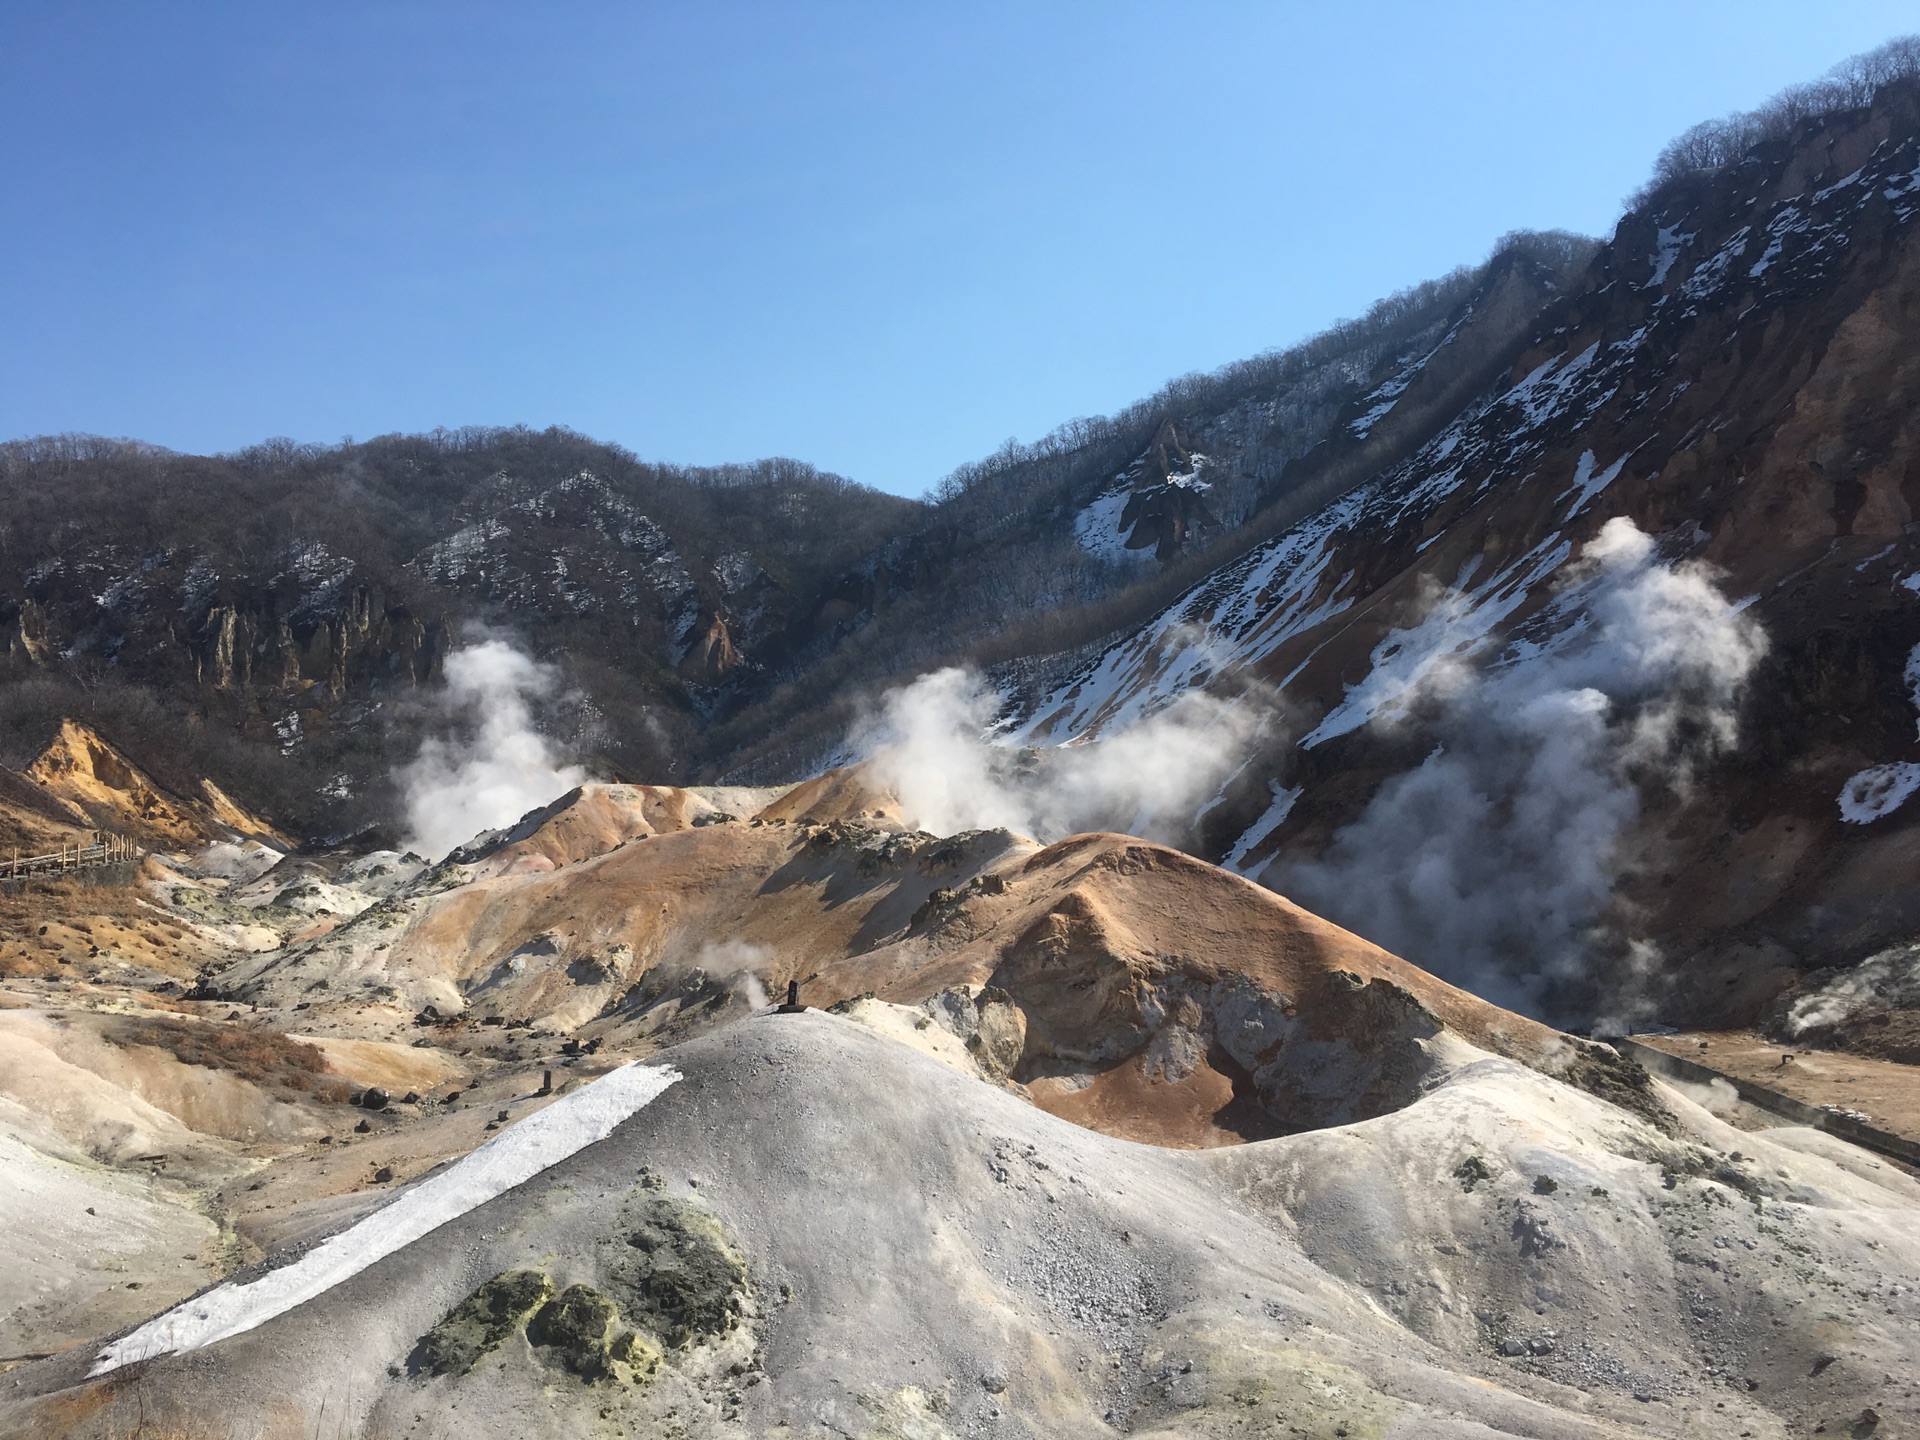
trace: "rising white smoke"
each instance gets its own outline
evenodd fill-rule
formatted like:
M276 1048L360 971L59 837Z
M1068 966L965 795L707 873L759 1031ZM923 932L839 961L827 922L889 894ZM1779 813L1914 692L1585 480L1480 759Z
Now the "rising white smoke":
M852 744L868 761L871 775L898 796L908 823L941 836L971 829L1006 828L1047 842L1086 830L1109 829L1175 842L1189 830L1196 811L1242 760L1264 717L1251 701L1229 702L1192 690L1155 715L1097 741L1025 752L989 742L988 731L1001 697L975 672L950 667L927 675L893 693L854 732Z
M773 951L763 946L735 939L702 943L691 961L691 966L731 989L751 1010L763 1009L770 1003L763 977L778 958Z
M1909 943L1878 952L1851 969L1818 972L1807 977L1800 992L1793 997L1783 1023L1787 1039L1798 1040L1809 1034L1841 1028L1865 1013L1890 1009L1920 1009L1920 943Z
M1340 831L1318 861L1275 866L1266 878L1304 904L1486 997L1538 1014L1562 1013L1605 990L1620 1001L1660 959L1650 946L1608 923L1621 840L1639 816L1641 785L1662 785L1684 793L1696 766L1736 741L1737 701L1767 642L1757 624L1720 593L1707 566L1660 562L1651 539L1625 518L1616 518L1588 545L1555 604L1558 636L1543 646L1512 646L1494 663L1480 664L1473 644L1443 655L1412 680L1402 704L1372 722L1378 726L1428 725L1437 745L1422 764L1383 783L1359 819Z
M552 667L540 664L501 638L488 638L453 651L446 662L445 716L459 734L425 738L417 757L400 772L409 830L408 848L436 860L481 832L505 826L583 782L584 770L558 762L551 745L534 727L530 702L552 693L558 680Z

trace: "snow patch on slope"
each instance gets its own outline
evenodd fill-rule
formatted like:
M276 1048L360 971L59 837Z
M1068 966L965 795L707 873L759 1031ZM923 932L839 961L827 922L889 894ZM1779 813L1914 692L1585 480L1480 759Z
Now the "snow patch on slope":
M1843 821L1855 824L1868 824L1900 808L1920 787L1920 763L1896 762L1867 768L1851 776L1840 791L1838 802Z
M1152 549L1128 550L1120 526L1121 516L1132 493L1128 487L1121 486L1102 495L1078 512L1073 527L1076 540L1085 551L1096 558L1115 564L1136 564L1153 557Z
M1677 259L1683 247L1696 237L1693 233L1680 233L1679 226L1661 227L1657 233L1653 272L1642 288L1653 289L1662 285Z
M1837 797L1843 820L1848 823L1868 824L1897 810L1920 788L1920 763L1896 762L1868 767L1849 777ZM1920 645L1916 645L1910 653L1904 669L1903 678L1911 702L1920 710Z
M1617 477L1629 457L1625 454L1603 471L1595 473L1596 457L1591 449L1581 452L1571 486L1558 498L1563 501L1573 496L1573 502L1565 512L1565 519L1570 520L1576 516Z
M320 1295L441 1226L484 1204L608 1135L682 1077L672 1068L627 1065L559 1100L488 1141L445 1172L425 1180L387 1206L288 1264L250 1282L219 1286L159 1316L105 1348L90 1373L94 1377L146 1358L200 1348L245 1332Z
M1573 549L1557 532L1475 590L1455 589L1442 595L1416 627L1392 631L1373 650L1369 671L1299 744L1304 750L1351 732L1392 710L1442 668L1457 663L1481 649L1498 626L1526 601L1533 587L1564 563Z
M1904 679L1910 700L1920 712L1920 645L1916 645L1910 653L1904 669ZM1920 732L1920 720L1916 720L1916 728Z

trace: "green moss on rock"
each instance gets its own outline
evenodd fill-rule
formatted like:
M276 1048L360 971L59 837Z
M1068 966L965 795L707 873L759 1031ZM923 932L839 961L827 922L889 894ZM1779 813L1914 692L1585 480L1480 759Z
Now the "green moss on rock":
M631 1381L648 1379L658 1370L663 1352L649 1337L622 1328L621 1309L611 1298L585 1284L574 1284L546 1303L528 1323L528 1338L534 1345L552 1349L566 1367L590 1381L608 1379Z
M1455 1167L1452 1173L1465 1192L1472 1193L1477 1185L1493 1178L1493 1171L1479 1155L1469 1155Z
M417 1354L419 1366L432 1374L466 1374L553 1296L552 1282L542 1273L524 1270L501 1273L486 1281L444 1317L421 1341Z
M1575 1039L1570 1053L1562 1057L1557 1065L1547 1067L1547 1073L1638 1116L1665 1135L1678 1135L1679 1121L1654 1091L1650 1075L1636 1060L1615 1051L1612 1047Z
M726 1335L738 1321L749 1289L745 1259L729 1239L717 1216L671 1196L653 1195L642 1200L632 1213L625 1248L608 1263L608 1277L627 1314L676 1347Z

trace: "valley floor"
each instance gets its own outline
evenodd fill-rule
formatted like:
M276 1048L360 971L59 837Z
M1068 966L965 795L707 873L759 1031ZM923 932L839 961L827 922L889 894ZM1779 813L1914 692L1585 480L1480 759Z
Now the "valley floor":
M437 865L391 853L286 856L256 843L150 856L125 887L46 883L10 897L0 955L0 1435L64 1437L471 1436L1523 1436L1888 1434L1920 1428L1920 1183L1897 1162L1688 1078L1657 1079L1608 1050L1489 1006L1232 875L1129 836L1085 835L1045 848L1003 832L920 836L844 775L785 792L686 793L591 785ZM1667 1035L1637 1042L1911 1134L1920 1068L1802 1050L1789 1063L1753 1036ZM510 1159L555 1130L575 1136L523 1179ZM812 1009L773 1013L790 978Z

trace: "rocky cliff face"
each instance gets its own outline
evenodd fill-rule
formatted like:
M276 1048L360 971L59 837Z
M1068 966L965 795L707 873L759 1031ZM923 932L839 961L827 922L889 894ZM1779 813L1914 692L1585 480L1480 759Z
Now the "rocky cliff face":
M1799 971L1869 953L1920 923L1915 819L1902 802L1920 785L1914 709L1920 622L1913 411L1920 374L1920 97L1910 83L1886 88L1871 108L1818 118L1718 174L1672 183L1623 220L1573 293L1543 314L1509 369L1406 457L1310 510L1272 541L1196 585L1161 615L1045 683L1017 685L1012 710L1030 743L1099 735L1200 685L1267 688L1285 716L1279 734L1206 810L1204 850L1248 874L1307 891L1338 919L1456 978L1499 982L1450 949L1444 923L1477 897L1470 857L1440 851L1446 827L1511 847L1531 823L1536 853L1595 867L1586 902L1510 879L1513 902L1564 906L1563 955L1513 956L1509 973L1568 960L1550 1001L1578 1009L1601 989L1640 986L1648 1008L1678 1018L1749 1019ZM1620 814L1581 840L1598 801L1517 771L1555 759L1520 733L1520 708L1552 695L1590 698L1602 748L1580 762ZM1673 707L1659 762L1621 758L1626 729L1647 720L1654 692L1622 678L1661 644L1675 647L1658 692ZM1664 623L1700 625L1659 635L1621 610L1626 565L1656 584L1695 584L1711 615L1668 604ZM1506 775L1474 770L1475 735L1506 735ZM1575 930L1612 934L1612 950Z
M0 532L0 666L11 683L0 709L0 735L22 765L67 714L87 715L184 786L210 774L276 808L309 833L379 816L383 777L418 743L407 717L464 633L495 625L568 670L569 699L543 721L608 771L653 775L692 767L697 734L731 685L748 681L812 624L821 583L922 508L783 461L722 472L670 472L568 434L500 431L387 440L329 450L279 446L218 459L174 456L106 442L15 444L0 460L8 508Z

